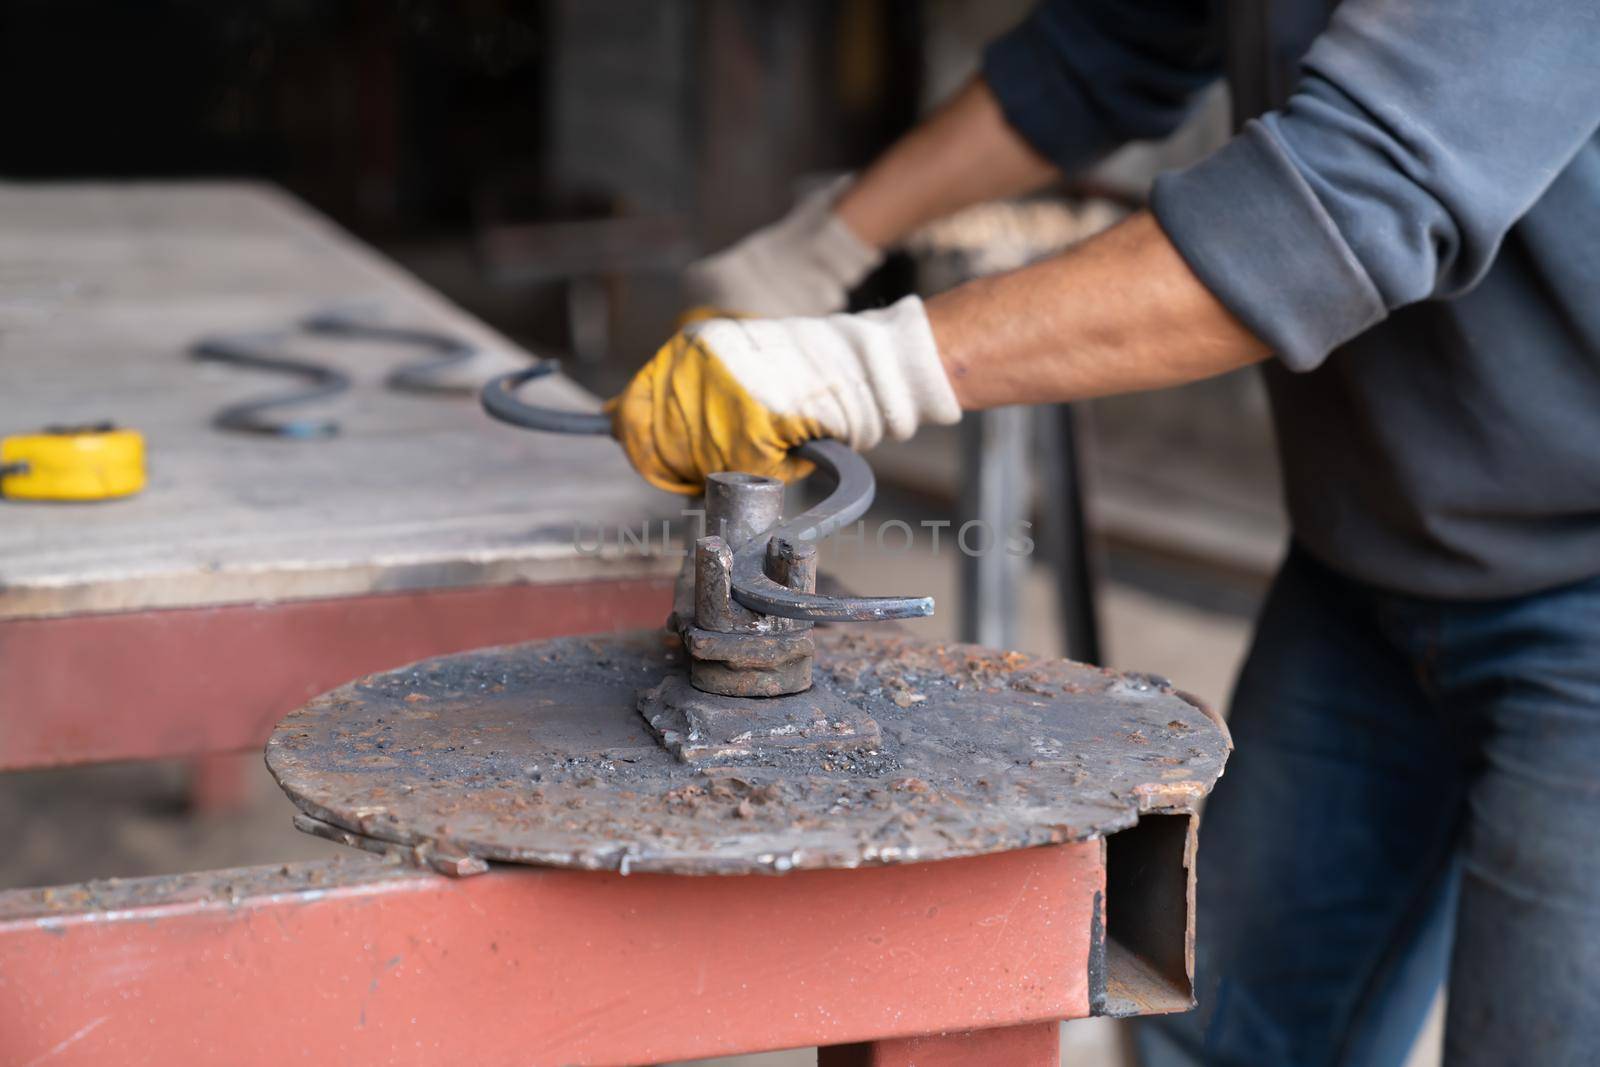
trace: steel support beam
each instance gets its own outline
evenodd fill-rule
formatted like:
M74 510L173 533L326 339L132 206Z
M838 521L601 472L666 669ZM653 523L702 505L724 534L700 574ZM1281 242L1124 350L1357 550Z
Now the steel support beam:
M1026 1056L960 1062L1042 1063L1042 1041L1056 1020L1088 1015L1091 950L1105 885L1102 842L1094 841L917 865L729 877L682 877L497 867L488 875L459 879L358 862L289 865L0 893L0 1045L8 1062L129 1065L336 1063L349 1066L417 1064L647 1064L790 1047L875 1044L864 1064L898 1064L928 1036L983 1030L984 1036L940 1037L927 1050L1025 1048Z
M1085 439L1080 412L1068 403L1038 408L1038 440L1043 491L1039 495L1041 517L1039 534L1047 555L1054 566L1057 588L1057 608L1062 634L1062 653L1069 659L1098 665L1105 662L1097 600L1101 573L1100 558L1088 512L1089 495L1086 479Z
M958 536L961 587L959 628L961 640L996 648L1012 649L1020 643L1020 593L1029 558L1007 551L1008 540L1029 517L1032 494L1029 433L1031 409L1013 406L976 413L964 420L961 427L962 487ZM979 523L966 537L967 523Z
M0 621L0 771L79 763L175 757L260 749L278 719L313 697L357 676L439 654L545 637L626 629L663 624L671 605L671 578L643 578L431 590L327 599Z

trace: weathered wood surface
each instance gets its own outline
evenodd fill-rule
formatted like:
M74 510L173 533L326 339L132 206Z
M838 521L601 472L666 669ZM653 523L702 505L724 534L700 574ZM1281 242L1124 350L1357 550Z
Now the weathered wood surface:
M632 551L624 558L597 558L574 545L575 523L589 532L677 513L678 502L643 485L609 441L532 434L489 421L471 396L419 397L383 388L388 370L426 354L409 348L301 334L291 350L344 369L355 378L355 389L323 405L342 421L341 436L317 441L292 441L218 432L209 420L226 403L274 393L290 378L193 361L187 349L202 334L278 328L314 312L349 304L380 308L389 324L441 328L487 346L461 373L477 381L526 361L529 355L281 191L245 183L122 185L0 185L0 434L109 418L147 434L150 487L138 498L80 506L0 500L0 619L359 594L376 591L621 576L670 566ZM570 382L549 380L526 391L535 402L592 409L596 400Z

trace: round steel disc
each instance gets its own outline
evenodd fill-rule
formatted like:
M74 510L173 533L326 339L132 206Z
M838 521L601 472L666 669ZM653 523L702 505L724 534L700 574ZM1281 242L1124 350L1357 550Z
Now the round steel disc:
M749 719L753 730L730 733L722 746L666 745L641 715L692 702L676 641L659 631L544 641L441 657L358 680L312 701L279 724L267 748L267 765L305 815L364 839L493 860L593 869L718 874L935 860L1082 839L1126 828L1144 811L1192 810L1221 772L1229 746L1223 729L1196 703L1158 679L962 645L933 645L857 630L818 631L814 688L808 693L759 701L709 697L678 742Z

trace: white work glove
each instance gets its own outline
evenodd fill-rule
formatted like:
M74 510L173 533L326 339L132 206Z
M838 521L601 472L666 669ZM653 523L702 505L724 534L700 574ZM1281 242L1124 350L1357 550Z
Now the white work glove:
M922 301L913 295L883 310L813 318L715 319L696 324L675 335L609 405L615 433L636 469L651 483L676 492L698 493L709 473L728 470L790 478L802 476L810 467L788 456L793 446L818 437L835 437L857 450L869 449L885 437L906 440L922 425L959 422L961 409L942 365Z
M727 249L695 263L686 269L684 283L689 305L740 315L769 317L829 314L845 308L848 292L882 262L882 253L859 240L833 210L835 202L852 179L848 175L801 199L786 217L748 236Z

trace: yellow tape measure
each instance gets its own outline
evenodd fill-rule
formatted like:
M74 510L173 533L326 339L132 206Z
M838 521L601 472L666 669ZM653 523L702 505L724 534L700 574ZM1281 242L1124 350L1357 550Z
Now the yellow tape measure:
M88 501L124 497L138 492L145 486L144 439L136 430L119 429L107 423L97 425L49 427L38 433L0 438L0 497L30 500Z

